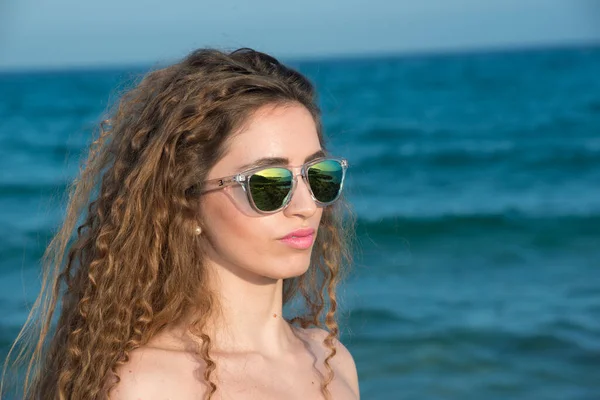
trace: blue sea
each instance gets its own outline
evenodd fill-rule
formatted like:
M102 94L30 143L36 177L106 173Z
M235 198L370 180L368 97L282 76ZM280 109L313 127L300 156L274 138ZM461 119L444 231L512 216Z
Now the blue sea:
M356 212L358 237L353 271L340 289L342 340L354 355L360 379L361 397L367 400L557 399L600 400L600 46L463 53L288 61L311 78L318 88L331 152L349 159L348 196ZM107 106L148 68L113 68L0 74L0 358L5 356L39 288L39 259L62 215L65 186L75 175L93 129Z

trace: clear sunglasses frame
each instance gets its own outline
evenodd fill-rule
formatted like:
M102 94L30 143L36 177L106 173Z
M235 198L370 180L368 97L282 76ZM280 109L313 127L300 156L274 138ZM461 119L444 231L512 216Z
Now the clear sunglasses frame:
M266 215L278 212L286 208L289 204L294 194L297 184L297 176L302 176L313 200L317 205L322 207L333 204L341 195L348 165L347 159L342 158L325 157L312 160L300 166L276 166L278 165L257 167L243 171L235 175L205 181L204 188L200 194L222 189L230 186L239 185L243 188L249 203L256 212ZM271 211L264 211L259 209L254 202L248 185L252 176L256 173L271 168L282 168L291 172L292 176L292 186L281 207ZM308 168L325 161L334 161L339 162L342 168L342 176L339 190L337 195L331 202L322 202L316 199L308 179ZM301 168L299 175L294 173L293 169Z

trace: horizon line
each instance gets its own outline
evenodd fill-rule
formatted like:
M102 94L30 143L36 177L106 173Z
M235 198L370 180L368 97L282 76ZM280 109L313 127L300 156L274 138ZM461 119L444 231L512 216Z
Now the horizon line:
M285 64L289 64L340 61L353 61L383 58L397 58L438 57L464 55L511 53L521 52L583 48L588 49L600 48L600 40L586 40L584 41L569 41L541 43L508 44L481 46L448 47L372 52L354 52L312 55L308 54L291 56L287 55L275 56ZM182 59L185 55L167 62L155 61L143 61L131 63L110 63L86 63L57 66L48 65L36 67L30 66L22 66L0 67L0 74L35 74L108 71L150 70L155 67L160 67L170 65ZM252 47L259 51L257 47ZM213 46L205 46L209 48Z

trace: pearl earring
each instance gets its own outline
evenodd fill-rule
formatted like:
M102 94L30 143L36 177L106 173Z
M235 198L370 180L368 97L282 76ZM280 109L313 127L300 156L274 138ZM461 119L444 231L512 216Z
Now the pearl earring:
M196 235L200 235L202 232L202 230L200 226L198 226L194 229L196 230L194 231Z

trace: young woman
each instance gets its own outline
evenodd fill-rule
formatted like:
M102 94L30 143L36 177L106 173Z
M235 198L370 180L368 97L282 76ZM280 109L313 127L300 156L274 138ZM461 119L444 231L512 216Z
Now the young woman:
M85 168L72 188L65 222L46 252L47 282L17 342L27 341L23 334L34 332L37 339L31 352L24 397L32 399L239 399L318 399L353 400L359 398L357 371L351 354L337 339L339 332L336 322L336 286L349 260L340 196L348 163L327 153L314 88L304 76L265 54L246 48L227 53L213 49L197 50L175 65L149 73L136 88L125 94L93 144ZM282 317L283 305L294 303L304 313L288 319ZM58 299L62 302L55 332L49 329ZM36 334L33 330L36 319L42 322Z

